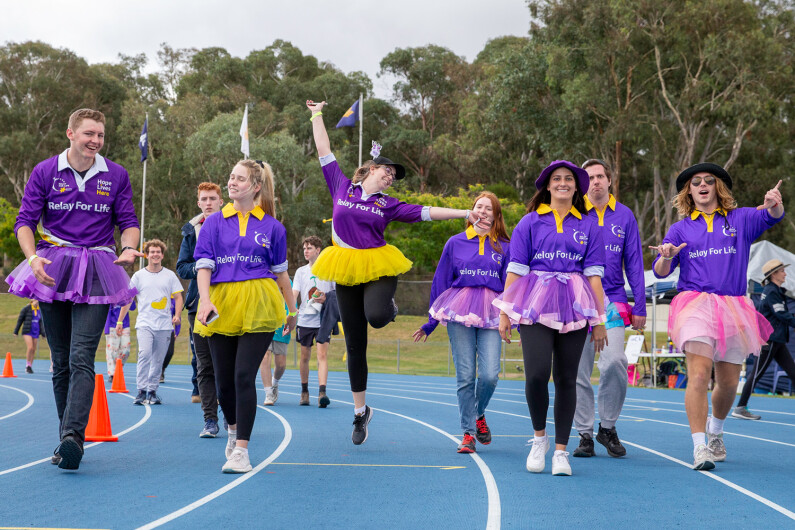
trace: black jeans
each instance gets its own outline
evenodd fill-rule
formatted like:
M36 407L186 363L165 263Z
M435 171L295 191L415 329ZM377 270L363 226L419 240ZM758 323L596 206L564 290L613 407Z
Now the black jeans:
M215 374L209 343L207 338L193 333L195 321L196 313L188 313L191 338L191 343L194 350L194 359L196 363L196 382L201 400L201 405L205 421L210 419L218 421L218 399Z
M223 413L228 423L237 427L237 439L249 441L256 414L257 398L255 381L259 371L259 367L275 332L266 333L246 333L240 336L229 336L214 334L208 338L218 385L218 396Z
M764 375L772 360L775 360L786 373L791 380L795 382L795 361L787 348L786 343L776 342L772 342L762 347L759 358L756 361L753 368L747 375L746 382L743 388L742 394L737 406L742 407L746 407L754 388L756 381Z
M525 392L534 431L545 430L549 399L548 384L551 370L555 388L554 418L555 422L555 444L568 445L576 404L576 385L579 363L588 331L587 327L566 333L562 333L541 324L519 325L526 379Z
M349 380L353 392L366 391L368 371L366 355L367 347L367 328L368 324L377 329L385 326L394 319L394 310L393 299L397 286L397 277L392 276L382 278L363 284L352 286L337 285L336 290L340 315L344 330L347 352Z
M60 439L71 434L81 446L84 442L85 430L93 400L95 385L95 358L109 308L108 304L79 304L58 301L50 303L40 303L46 333L52 357L53 369L53 389L58 416L60 421L59 432Z

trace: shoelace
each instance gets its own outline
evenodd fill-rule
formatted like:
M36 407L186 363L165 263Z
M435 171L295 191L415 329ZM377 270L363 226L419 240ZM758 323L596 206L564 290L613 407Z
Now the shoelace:
M353 426L359 427L363 425L365 420L365 413L364 413L360 415L355 415L353 422Z
M486 423L485 418L481 418L476 421L476 426L478 430L478 432L484 434L489 431Z
M471 435L467 434L465 434L462 441L462 445L465 445L474 444L474 439Z

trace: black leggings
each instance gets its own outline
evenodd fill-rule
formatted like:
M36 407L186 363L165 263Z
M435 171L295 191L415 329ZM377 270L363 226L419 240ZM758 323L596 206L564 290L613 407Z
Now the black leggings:
M208 338L218 392L218 399L227 422L237 427L237 439L249 441L256 414L257 398L255 380L258 373L260 364L273 337L273 332L265 333L246 333L240 336L230 336L215 334Z
M545 431L549 399L548 384L551 370L555 388L554 418L555 422L555 444L568 445L576 404L576 385L579 363L588 330L584 328L566 333L562 333L541 324L519 326L526 379L525 392L534 431Z
M769 366L772 360L775 360L783 370L787 372L789 378L795 382L795 361L789 351L785 343L777 342L771 342L770 344L763 346L759 357L754 365L753 370L747 374L746 384L744 385L742 394L737 406L742 407L746 407L754 388L756 381L761 378Z
M338 304L346 342L348 369L350 383L352 392L361 392L366 390L368 371L366 355L367 347L367 328L368 324L377 329L385 326L394 319L393 299L397 286L397 277L391 276L381 278L367 283L351 286L337 285L336 289Z

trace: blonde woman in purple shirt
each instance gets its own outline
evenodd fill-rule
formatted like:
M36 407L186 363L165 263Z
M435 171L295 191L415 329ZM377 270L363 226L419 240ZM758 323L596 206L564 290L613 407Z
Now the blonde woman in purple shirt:
M323 171L333 202L332 246L326 247L317 259L311 271L318 279L336 282L338 306L345 331L349 376L354 403L353 444L360 445L367 439L369 423L373 414L372 410L365 402L367 378L367 325L380 329L396 318L397 309L393 299L397 285L397 276L410 270L412 263L396 247L386 244L383 232L392 220L409 223L434 220L466 219L475 224L480 216L470 211L407 204L385 194L394 181L405 177L405 167L379 155L380 148L374 141L373 159L357 169L352 179L348 179L342 172L330 148L330 143L322 117L322 110L326 103L307 100L306 104L311 113L314 138Z
M528 206L528 213L520 221L512 233L510 262L504 292L493 303L501 309L499 330L503 339L510 343L511 326L519 324L526 379L525 391L534 431L533 445L526 462L527 471L539 473L545 469L545 457L550 444L545 430L549 398L548 384L551 371L555 387L555 450L552 460L552 475L572 475L566 451L576 406L576 385L579 363L589 326L593 326L592 336L595 352L600 352L607 343L605 327L604 297L601 280L605 265L603 239L595 220L586 214L584 197L589 187L589 173L570 162L558 159L543 170L536 182L537 191Z
M285 227L275 217L273 176L270 166L260 161L244 160L236 164L229 177L228 190L231 201L222 210L207 217L198 236L194 253L199 299L194 332L208 339L218 391L218 398L228 425L227 461L222 468L223 473L245 473L252 470L248 453L248 447L256 413L257 400L255 380L262 360L276 330L283 325L285 336L295 328L297 310L287 271ZM285 321L285 301L289 312Z
M475 226L468 222L465 231L450 238L445 245L434 276L430 297L431 303L428 322L413 334L414 341L426 340L440 322L446 326L456 370L460 423L464 433L458 453L475 453L475 439L485 446L491 443L491 433L485 418L485 411L498 382L501 341L498 330L499 310L491 303L503 290L509 255L509 240L502 214L499 199L492 192L483 192L476 199L472 209L482 217Z
M650 248L660 252L653 264L654 274L660 278L668 276L675 267L680 266L678 286L679 293L671 303L667 330L677 348L686 354L688 382L685 401L694 447L694 470L709 470L727 457L723 438L723 424L733 404L742 363L749 354L758 355L772 332L772 327L745 295L747 288L747 270L751 242L783 218L784 210L779 183L765 194L764 203L756 208L738 208L731 192L732 180L725 168L709 163L700 163L683 170L676 180L678 194L672 202L682 219L671 226L661 245ZM712 415L709 419L708 386L714 366L715 386L712 392Z

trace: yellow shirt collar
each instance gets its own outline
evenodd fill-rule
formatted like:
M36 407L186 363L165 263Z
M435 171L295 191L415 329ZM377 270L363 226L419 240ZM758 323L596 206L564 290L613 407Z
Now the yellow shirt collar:
M709 214L703 212L698 210L694 210L691 214L691 220L696 220L699 216L703 216L707 225L707 232L713 232L713 225L714 217L715 213L719 213L726 217L727 213L723 208L719 207L716 210Z
M537 208L536 212L540 215L546 214L552 212L557 212L553 210L549 204L542 204ZM579 219L583 219L580 213L573 205L567 213L570 213Z
M221 210L224 218L230 217L236 214L240 214L240 212L235 209L233 203L230 202L225 206ZM255 217L259 220L263 219L265 213L259 205L256 205L249 213Z
M490 236L486 235L481 236L477 233L473 226L470 225L465 232L467 239L471 240L475 237L479 237L479 255L484 255L484 249L485 240Z
M614 196L610 194L607 204L614 212L616 205L616 200ZM594 208L594 206L589 199L587 195L585 195L584 198L587 212Z

